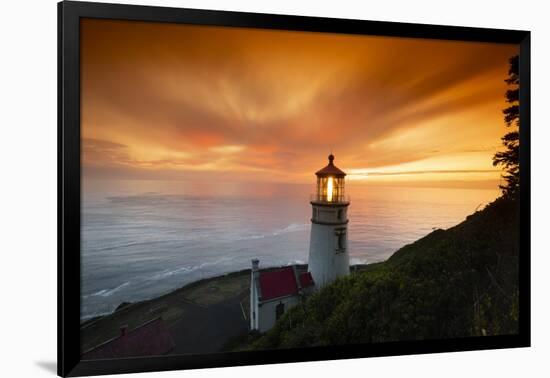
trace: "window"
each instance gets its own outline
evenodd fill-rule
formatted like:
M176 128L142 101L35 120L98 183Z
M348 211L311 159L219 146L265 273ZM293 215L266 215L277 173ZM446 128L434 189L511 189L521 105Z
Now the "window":
M341 250L345 249L345 234L341 233L338 236L338 249Z
M341 253L345 252L346 242L346 230L345 228L335 229L335 234L337 238L336 244L336 253Z
M338 216L337 214L338 220L342 220L343 218L343 210L341 209L338 210Z
M284 303L280 302L276 307L276 319L278 320L284 313Z

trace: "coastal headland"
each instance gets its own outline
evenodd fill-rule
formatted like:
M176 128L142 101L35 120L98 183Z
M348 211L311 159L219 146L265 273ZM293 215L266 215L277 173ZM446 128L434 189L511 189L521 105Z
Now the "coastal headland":
M353 266L350 276L339 279L285 314L268 334L248 336L250 269L244 270L198 281L156 298L129 304L122 304L111 314L88 320L81 325L81 351L85 352L101 344L119 337L121 326L130 330L161 317L176 345L169 353L178 354L211 353L228 350L286 348L347 343L379 342L412 339L517 334L518 320L518 281L519 237L518 233L519 211L517 202L501 198L469 216L461 224L446 230L438 229L417 241L398 250L385 262ZM308 266L302 265L298 268L305 271Z

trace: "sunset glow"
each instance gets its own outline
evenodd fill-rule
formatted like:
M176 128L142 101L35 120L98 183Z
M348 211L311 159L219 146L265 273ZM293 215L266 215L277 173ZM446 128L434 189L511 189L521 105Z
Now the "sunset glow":
M179 179L220 179L300 183L313 182L313 173L326 164L326 156L333 150L338 165L352 182L464 185L474 187L496 187L501 173L491 165L491 156L499 149L501 136L506 132L502 118L508 61L519 49L513 45L328 34L85 19L81 25L82 50L81 55L81 126L84 176L92 178ZM329 197L333 188L329 180Z

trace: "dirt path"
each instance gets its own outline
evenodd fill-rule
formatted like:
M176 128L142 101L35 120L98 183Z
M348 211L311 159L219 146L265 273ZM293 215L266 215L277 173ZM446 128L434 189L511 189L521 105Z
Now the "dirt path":
M171 334L176 346L171 354L182 354L211 353L220 351L225 342L230 338L248 330L248 322L243 317L240 302L248 297L247 292L240 295L229 299L216 304L205 307L199 306L189 303L184 310L184 315L168 329Z

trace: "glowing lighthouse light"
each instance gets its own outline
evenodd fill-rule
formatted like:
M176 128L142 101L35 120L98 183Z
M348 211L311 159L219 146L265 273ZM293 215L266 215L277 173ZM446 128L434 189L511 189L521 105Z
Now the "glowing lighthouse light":
M327 188L327 201L330 202L332 201L333 195L333 179L332 177L328 177Z

